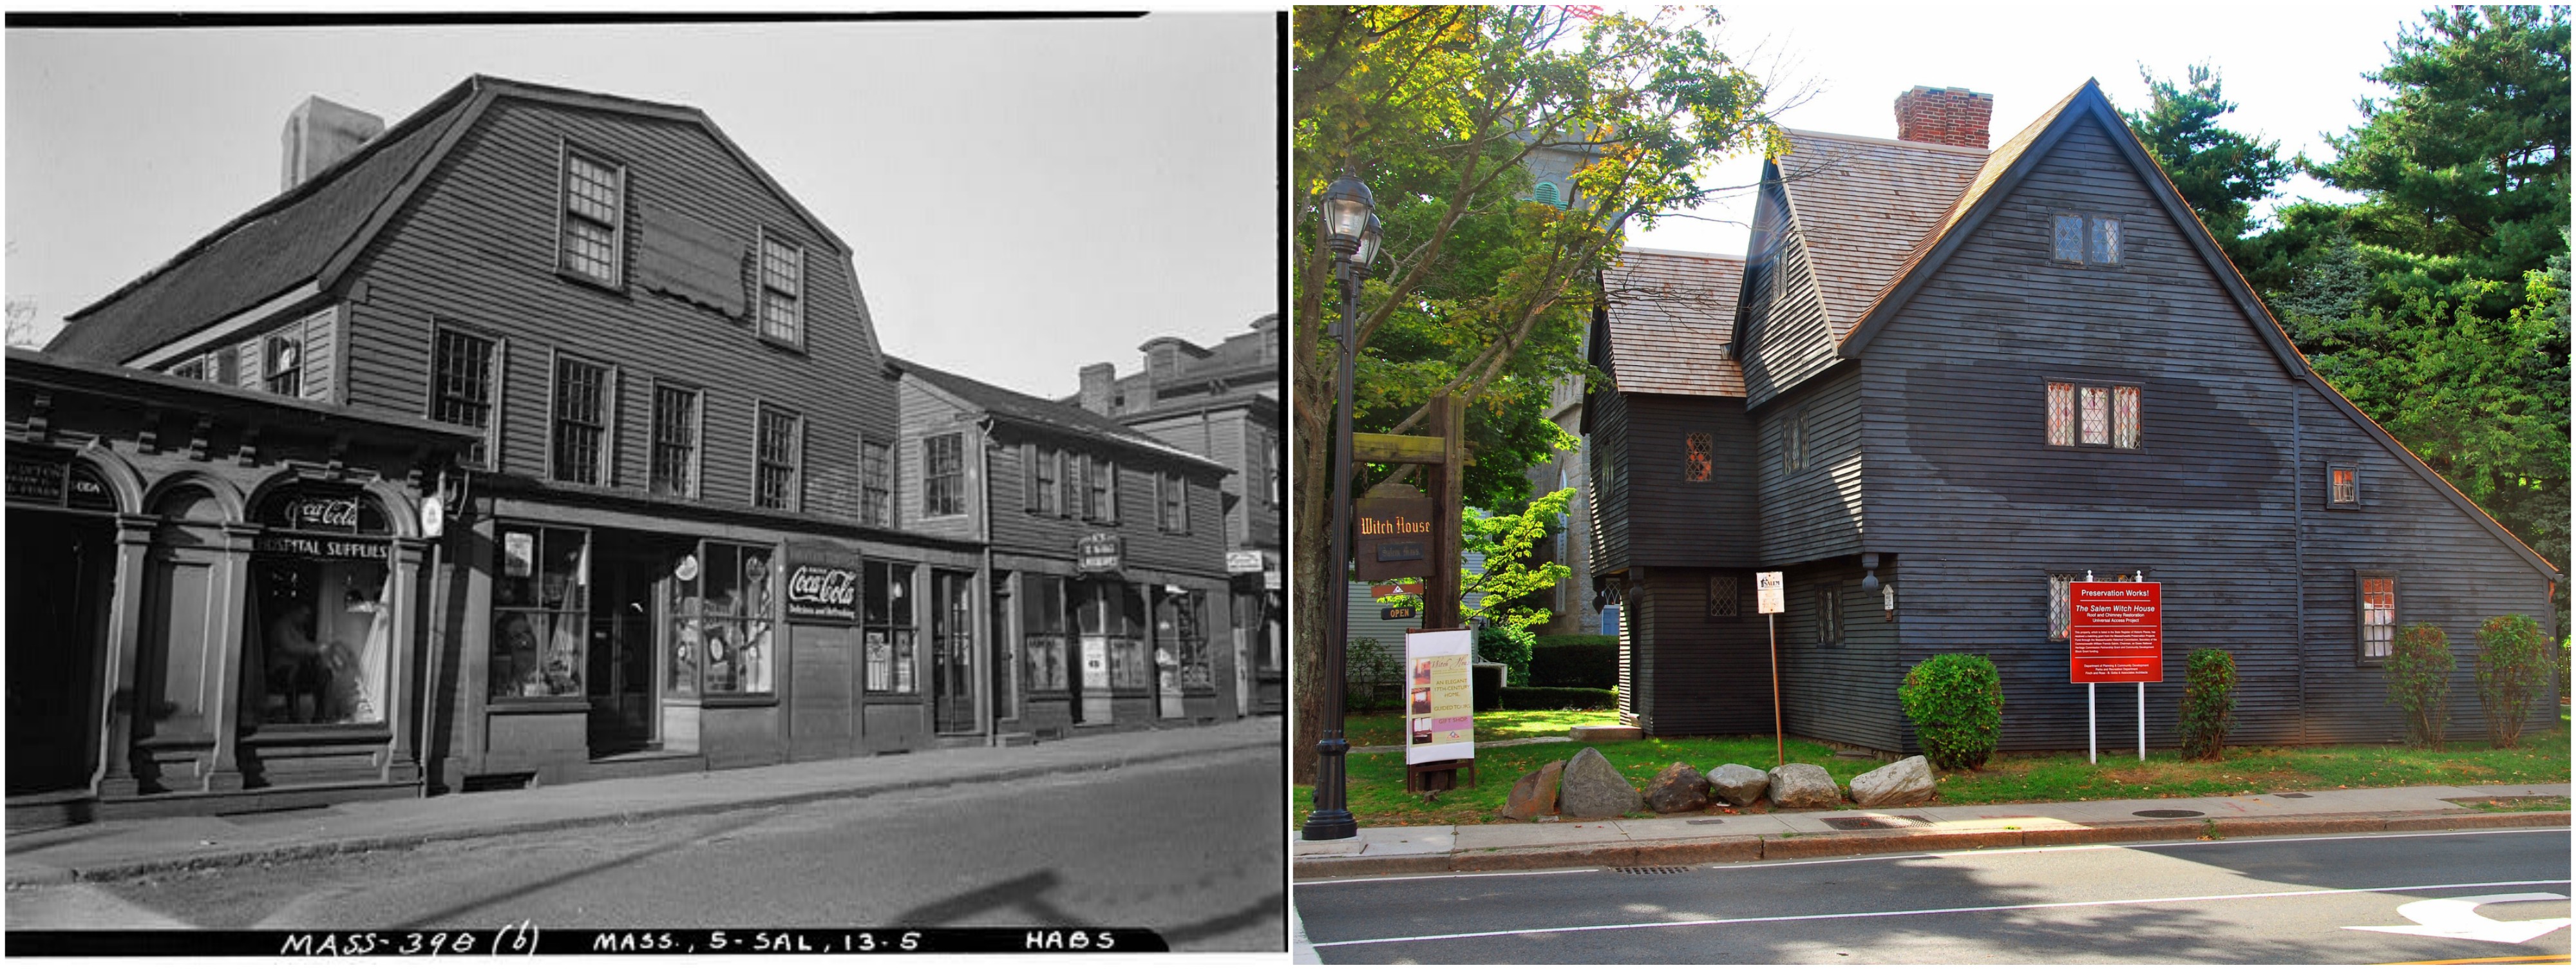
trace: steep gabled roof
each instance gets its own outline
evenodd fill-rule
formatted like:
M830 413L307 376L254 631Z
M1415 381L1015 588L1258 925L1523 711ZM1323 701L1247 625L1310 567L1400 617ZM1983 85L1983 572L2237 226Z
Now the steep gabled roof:
M1780 171L1791 214L1806 245L1809 265L1835 339L1847 334L1925 236L1929 234L1984 163L1987 153L1973 148L1790 130L1791 153L1771 160Z
M292 292L309 283L328 291L496 98L507 97L575 108L622 113L699 125L845 259L850 247L784 190L698 109L474 74L331 167L222 226L141 277L66 317L67 325L46 348L49 352L119 363Z
M1619 263L1603 272L1603 296L1606 308L1606 355L1619 392L1740 397L1746 394L1741 365L1726 355L1745 261L1739 257L1637 248L1623 250Z
M1130 428L1120 422L1080 408L997 387L964 376L888 356L884 364L895 373L914 377L946 395L1003 420L1118 445L1224 473L1232 472L1225 464L1175 447Z
M1999 149L1926 237L1883 288L1838 347L1840 358L1857 359L1870 342L2029 174L2063 135L2088 119L2105 130L2121 157L2133 168L2185 242L2204 263L2292 378L2303 381L2377 440L2411 470L2551 581L2563 580L2557 569L2494 519L2319 376L2254 292L2093 80L2089 80Z

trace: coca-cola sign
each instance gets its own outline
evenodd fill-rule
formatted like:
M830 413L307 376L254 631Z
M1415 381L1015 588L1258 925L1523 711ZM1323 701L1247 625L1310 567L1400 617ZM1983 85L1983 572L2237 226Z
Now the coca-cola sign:
M789 575L785 602L788 618L796 620L832 620L855 623L858 613L859 573L855 570L826 566L802 565L794 568Z
M288 526L295 528L357 530L359 502L354 498L308 498L295 499L287 505Z

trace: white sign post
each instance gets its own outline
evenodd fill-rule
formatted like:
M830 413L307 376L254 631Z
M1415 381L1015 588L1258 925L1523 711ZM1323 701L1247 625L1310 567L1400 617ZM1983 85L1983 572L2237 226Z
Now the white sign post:
M1782 725L1777 656L1776 618L1785 609L1784 572L1757 572L1757 607L1769 626L1775 721L1775 767L1785 763L1785 742Z

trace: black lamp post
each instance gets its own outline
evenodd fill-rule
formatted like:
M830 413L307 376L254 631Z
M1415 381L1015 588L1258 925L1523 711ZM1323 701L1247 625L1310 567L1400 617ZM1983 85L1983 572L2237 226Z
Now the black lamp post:
M1343 294L1337 342L1339 346L1337 395L1333 441L1330 557L1326 582L1336 586L1347 583L1350 554L1351 427L1358 299L1362 276L1378 245L1379 229L1369 188L1354 176L1346 173L1329 187L1322 204L1322 239L1335 255L1335 269ZM1348 612L1346 596L1330 596L1331 610L1325 632L1323 736L1318 744L1319 763L1315 792L1315 808L1303 826L1302 838L1311 841L1356 838L1357 823L1348 809L1344 759L1349 747L1343 726Z

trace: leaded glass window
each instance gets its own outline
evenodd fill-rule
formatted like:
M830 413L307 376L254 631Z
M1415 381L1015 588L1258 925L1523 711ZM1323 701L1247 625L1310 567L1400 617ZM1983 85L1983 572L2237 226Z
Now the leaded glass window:
M2112 447L2131 450L2139 446L2140 388L2127 386L2114 386L2112 392L2113 428Z
M2082 216L2071 214L2058 214L2054 218L2053 258L2060 261L2082 263L2084 256L2084 220Z
M2088 445L2104 445L2109 443L2109 396L2107 388L2085 387L2080 390L2081 422L2080 443Z
M1713 449L1712 434L1705 432L1686 433L1685 462L1686 481L1705 482L1711 480L1713 469Z

